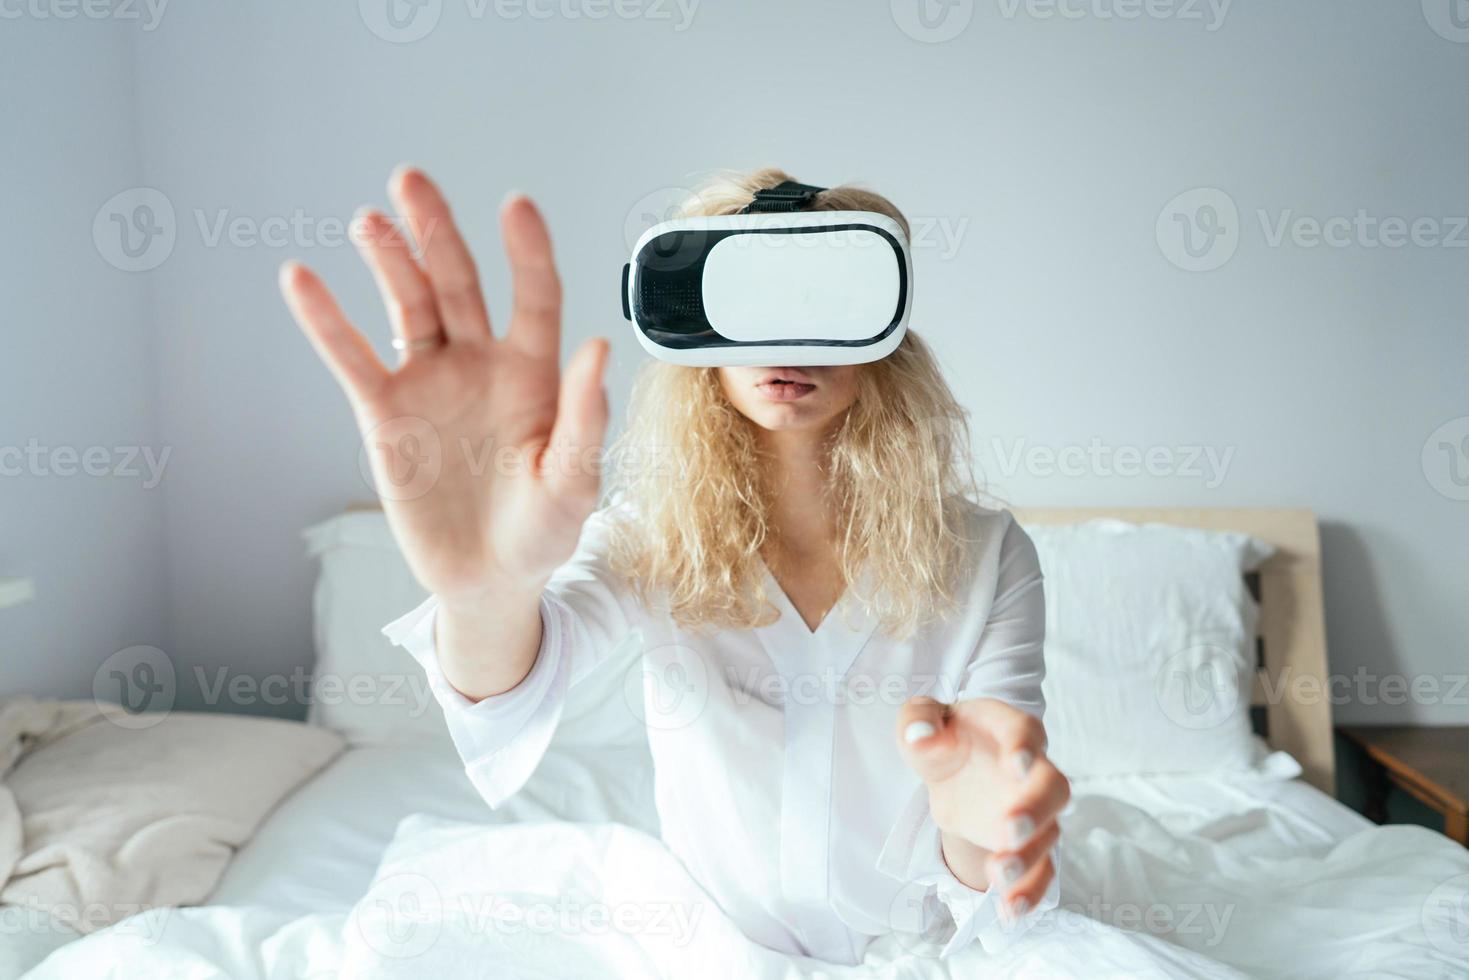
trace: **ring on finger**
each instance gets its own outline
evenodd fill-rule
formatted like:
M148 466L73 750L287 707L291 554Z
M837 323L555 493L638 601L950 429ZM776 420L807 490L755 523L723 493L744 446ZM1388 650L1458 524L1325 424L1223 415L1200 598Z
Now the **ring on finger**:
M390 342L393 349L401 352L426 350L436 348L442 345L446 340L445 334L441 331L431 336L411 339L394 336Z

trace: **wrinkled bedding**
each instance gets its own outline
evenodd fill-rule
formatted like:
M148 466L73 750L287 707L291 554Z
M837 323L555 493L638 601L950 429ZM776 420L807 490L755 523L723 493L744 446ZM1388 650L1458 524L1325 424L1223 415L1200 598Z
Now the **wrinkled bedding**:
M29 976L44 980L71 977L1469 977L1469 855L1446 838L1416 827L1371 827L1328 799L1294 782L1183 778L1078 785L1076 799L1063 820L1062 902L999 957L971 949L945 961L935 958L939 938L902 931L875 940L858 968L785 957L744 940L645 826L638 804L594 792L601 774L565 761L551 763L561 802L586 822L556 820L533 782L520 811L465 819L462 785L451 789L456 812L445 811L427 789L416 803L425 812L404 817L354 898L320 898L313 911L277 898L251 905L248 889L237 885L231 905L147 912L56 951ZM920 895L893 910L897 930L914 927ZM397 812L414 813L414 800L393 796ZM319 847L330 847L317 818Z

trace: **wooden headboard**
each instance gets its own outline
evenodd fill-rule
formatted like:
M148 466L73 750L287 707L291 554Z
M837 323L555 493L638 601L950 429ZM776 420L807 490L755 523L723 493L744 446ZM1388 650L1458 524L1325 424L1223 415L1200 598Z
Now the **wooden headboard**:
M1335 795L1335 771L1321 577L1319 532L1313 512L1302 508L1020 508L1013 511L1022 524L1070 524L1099 518L1245 533L1274 546L1277 552L1258 572L1260 658L1251 703L1264 709L1266 738L1272 747L1289 753L1301 763L1304 780L1330 795Z

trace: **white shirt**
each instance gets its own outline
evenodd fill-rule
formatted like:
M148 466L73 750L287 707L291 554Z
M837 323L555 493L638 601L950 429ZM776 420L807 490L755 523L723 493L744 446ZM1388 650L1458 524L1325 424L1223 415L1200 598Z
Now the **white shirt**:
M1000 919L997 898L964 886L946 867L923 785L902 760L895 738L896 712L909 697L923 694L945 701L989 696L1042 715L1044 604L1041 575L1033 545L1009 513L973 508L970 524L976 555L953 612L901 641L885 635L858 602L846 598L811 632L768 572L767 589L781 615L773 624L748 630L693 631L680 627L664 612L644 607L607 564L609 517L600 511L586 522L575 556L552 577L541 599L543 638L536 664L516 689L475 703L458 694L443 677L434 651L434 598L383 630L423 665L472 783L493 808L518 790L536 767L556 727L569 686L586 677L630 632L641 634L644 690L642 709L655 771L655 798L664 842L748 937L773 949L848 964L857 962L870 939L890 932L945 929L944 908L955 925L944 955L976 939L993 953L1023 930ZM1059 887L1054 880L1038 911L1055 906Z

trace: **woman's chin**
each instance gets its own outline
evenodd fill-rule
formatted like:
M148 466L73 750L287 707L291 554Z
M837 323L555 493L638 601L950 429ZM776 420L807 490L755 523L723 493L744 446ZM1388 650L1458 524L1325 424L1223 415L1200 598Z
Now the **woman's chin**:
M762 428L771 431L823 430L830 420L830 413L821 406L800 401L768 403L758 406L746 416Z

